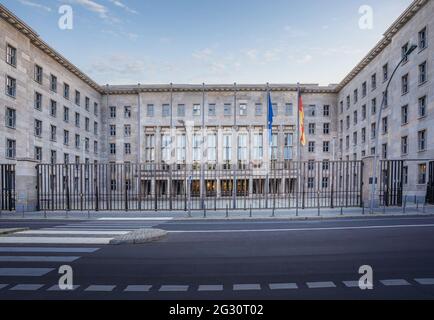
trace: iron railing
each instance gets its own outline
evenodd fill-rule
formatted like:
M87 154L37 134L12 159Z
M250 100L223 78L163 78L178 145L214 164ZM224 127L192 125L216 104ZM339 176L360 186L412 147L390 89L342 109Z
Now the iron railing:
M246 163L230 164L175 164L171 165L161 164L41 164L37 166L38 209L50 211L66 210L137 211L180 210L266 209L357 207L362 206L362 161L352 161L302 162L292 161L282 163L273 162L269 164Z
M15 210L15 201L16 197L15 186L15 164L0 164L0 186L1 194L0 203L0 207L2 211L11 211Z

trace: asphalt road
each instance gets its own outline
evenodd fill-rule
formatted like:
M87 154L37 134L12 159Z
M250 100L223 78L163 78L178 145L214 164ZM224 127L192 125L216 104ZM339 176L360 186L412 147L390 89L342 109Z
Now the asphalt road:
M172 299L177 300L200 299L241 299L434 299L434 217L390 217L301 221L180 221L154 222L152 226L170 231L169 236L162 241L143 245L114 246L10 244L0 246L0 299ZM82 225L84 230L104 228L114 230L145 227L149 222L124 222L31 221L0 221L0 228L19 227L31 224L31 228L73 227L78 230ZM72 265L74 273L74 284L79 286L73 292L52 291L60 276L57 272L60 265ZM374 272L374 290L364 291L352 286L361 278L357 271L361 265L371 265ZM39 276L18 276L1 274L1 270L16 270L21 268L46 268L48 272ZM74 257L74 262L48 261L47 256L60 258ZM35 257L42 257L41 261L35 262Z

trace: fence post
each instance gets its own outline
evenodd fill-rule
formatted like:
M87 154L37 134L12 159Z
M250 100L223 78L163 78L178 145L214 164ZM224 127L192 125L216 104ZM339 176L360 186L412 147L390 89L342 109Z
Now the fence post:
M24 158L18 158L17 161L15 173L16 202L16 211L18 212L23 210L27 212L36 211L38 202L37 170L36 169L37 163L34 159Z

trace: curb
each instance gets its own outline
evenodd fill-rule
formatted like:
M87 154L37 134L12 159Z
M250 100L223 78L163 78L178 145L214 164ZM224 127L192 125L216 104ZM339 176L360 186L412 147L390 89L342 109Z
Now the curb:
M276 215L275 217L234 217L224 218L226 217L218 218L211 218L190 217L174 218L171 222L178 221L211 221L209 222L218 221L271 221L276 220L280 221L284 220L289 221L299 221L318 220L322 220L343 219L348 218L352 219L357 218L367 218L371 217L376 218L383 217L387 218L389 217L393 218L406 217L429 217L434 216L434 214L416 214L412 215L404 214L386 214L378 213L370 214L368 213L364 215L347 215L325 216L295 217L288 217L280 216Z
M137 244L142 244L151 242L155 242L161 240L167 236L168 232L164 230L158 229L139 229L124 235L119 236L113 239L109 243L110 245L114 245Z
M27 231L30 229L28 228L10 228L8 229L0 229L0 236L3 236L13 234L18 232Z

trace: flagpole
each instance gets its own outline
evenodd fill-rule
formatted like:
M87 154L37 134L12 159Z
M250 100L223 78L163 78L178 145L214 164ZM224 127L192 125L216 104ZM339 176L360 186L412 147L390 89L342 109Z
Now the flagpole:
M271 141L270 137L271 135L269 123L270 116L269 95L270 93L269 84L267 81L266 88L266 96L267 116L267 125L266 125L268 136L268 155L266 171L266 189L265 187L266 193L266 209L268 209L268 197L270 189L269 186L269 177L271 165Z
M297 211L299 206L299 200L300 192L302 185L302 176L301 172L302 168L301 161L301 133L300 112L300 105L301 91L300 84L298 81L297 86L297 143L298 147L297 156L298 160L297 167L298 171L297 174L298 176L297 181ZM298 215L298 211L297 212L297 216Z
M300 89L300 83L297 83L297 140L298 150L297 154L299 163L301 162L301 140L300 113L300 98L301 94Z

